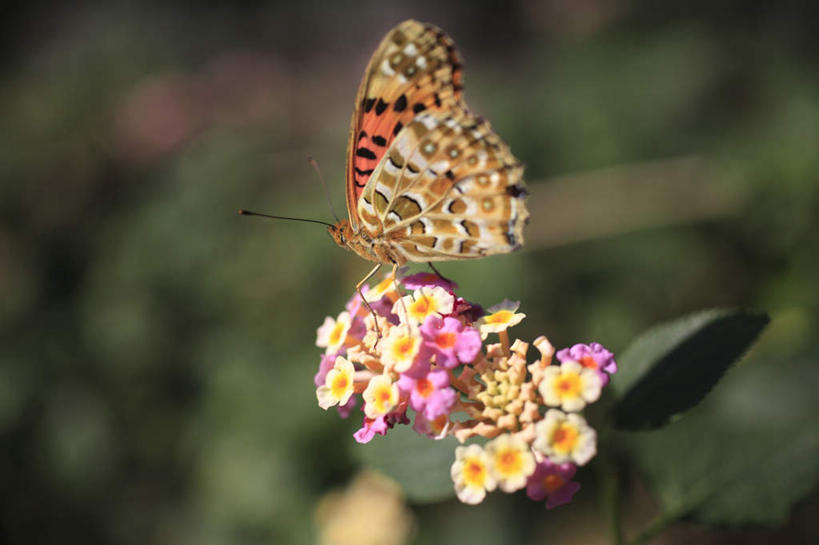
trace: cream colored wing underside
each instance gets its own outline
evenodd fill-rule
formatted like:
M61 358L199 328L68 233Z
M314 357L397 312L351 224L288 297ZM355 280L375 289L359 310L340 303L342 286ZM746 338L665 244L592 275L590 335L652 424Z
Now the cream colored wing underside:
M359 226L372 240L384 242L409 261L437 261L475 258L515 250L523 244L522 230L529 216L523 201L526 193L521 179L523 168L484 120L459 107L448 112L424 112L415 117L397 136L375 169L358 202Z

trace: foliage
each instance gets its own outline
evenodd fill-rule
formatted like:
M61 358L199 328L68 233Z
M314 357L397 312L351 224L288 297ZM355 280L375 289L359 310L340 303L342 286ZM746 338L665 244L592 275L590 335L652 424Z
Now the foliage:
M635 429L660 427L676 414L684 412L699 403L721 377L731 364L740 357L768 322L767 315L712 310L697 314L654 328L632 343L620 359L622 369L612 381L613 388L619 395L616 403L612 409L612 416L617 427L623 429Z

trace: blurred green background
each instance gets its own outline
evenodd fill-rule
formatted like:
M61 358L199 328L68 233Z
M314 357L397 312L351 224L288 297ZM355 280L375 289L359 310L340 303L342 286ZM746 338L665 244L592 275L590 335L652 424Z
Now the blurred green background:
M319 532L315 512L322 496L347 484L359 468L351 433L361 422L342 420L317 408L312 378L319 361L314 332L325 316L338 313L369 265L339 249L318 226L238 217L238 207L325 220L332 218L306 154L317 157L337 207L343 210L345 141L356 88L369 57L386 30L407 17L432 22L453 36L465 60L465 96L527 166L532 216L523 252L440 267L460 283L462 296L490 305L507 298L520 300L528 318L514 333L526 340L545 333L556 346L596 340L617 351L654 322L717 305L770 311L773 321L757 348L715 389L713 407L779 406L796 393L805 396L817 388L814 357L772 386L779 397L743 387L744 373L768 366L775 382L778 362L816 352L819 315L819 68L818 8L809 2L712 2L660 3L620 0L517 2L266 2L197 4L193 2L17 3L3 7L0 102L0 424L1 542L6 543L237 544L314 543ZM583 490L572 505L550 512L519 495L494 494L479 508L453 502L410 506L411 543L607 543L607 524L598 506L594 471L582 471ZM663 543L806 543L819 541L816 488L777 529L710 529L682 523ZM657 508L650 489L626 461L624 492L630 514L639 519Z

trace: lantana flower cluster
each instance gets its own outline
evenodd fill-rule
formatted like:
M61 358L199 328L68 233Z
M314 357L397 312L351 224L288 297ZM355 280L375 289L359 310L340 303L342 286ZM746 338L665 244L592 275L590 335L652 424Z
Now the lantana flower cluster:
M597 343L579 344L556 351L544 335L531 342L540 357L527 364L529 344L519 339L510 342L508 329L525 319L516 302L506 301L487 309L456 296L454 283L430 272L408 276L388 276L374 287L362 286L363 300L357 292L336 319L327 317L317 332L317 345L325 349L315 381L318 405L326 410L334 406L345 419L362 401L363 424L353 437L364 444L399 424L411 424L415 431L436 440L451 435L463 443L479 437L487 441L457 447L451 473L458 499L469 504L481 503L487 492L497 488L509 493L525 488L530 499L546 502L547 509L569 502L581 486L572 480L576 471L596 454L596 433L580 412L598 398L617 367L613 354Z

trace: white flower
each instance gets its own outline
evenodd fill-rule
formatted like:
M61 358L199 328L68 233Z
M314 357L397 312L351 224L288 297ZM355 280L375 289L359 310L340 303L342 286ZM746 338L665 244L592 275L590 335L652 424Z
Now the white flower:
M374 419L387 414L396 406L398 402L399 392L397 387L387 375L375 375L369 382L362 395L365 402L364 409L365 414L369 419Z
M343 347L346 341L348 332L351 326L351 319L348 311L343 311L335 321L330 317L326 317L324 323L318 328L316 345L319 347L325 347L325 354L335 354Z
M381 347L381 360L385 367L392 371L399 373L407 371L412 365L422 345L422 336L416 327L409 327L402 324L400 325L391 327L385 339L383 339Z
M364 300L369 303L379 302L385 295L389 295L392 293L397 293L394 277L390 274L389 274L372 288L365 291L364 294Z
M587 404L596 401L600 396L602 385L601 377L595 370L583 367L580 363L573 361L566 361L559 366L553 365L545 368L543 378L538 387L540 393L546 405L553 407L561 407L565 411L569 412L582 410Z
M402 322L409 321L413 325L422 324L427 317L433 314L441 315L450 314L454 306L454 296L445 289L439 286L425 286L414 290L413 294L405 296L394 303L392 312L398 315Z
M527 316L522 313L516 313L521 303L508 300L502 302L487 309L487 314L480 318L476 324L480 330L482 338L485 340L489 333L499 333L521 322Z
M456 494L460 501L469 504L478 504L484 499L486 492L494 490L497 484L490 470L490 459L486 452L476 443L465 447L457 447L455 451L456 460L451 467L451 476L453 480Z
M354 376L355 370L353 364L343 357L338 355L334 363L334 366L327 374L325 378L325 384L319 387L316 392L319 406L325 410L334 405L343 405L347 403L354 390Z
M573 462L578 465L585 465L596 453L596 432L590 427L582 416L574 413L567 414L557 409L549 409L546 413L544 418L535 425L535 439L532 447L550 458L555 463Z
M486 445L486 452L489 456L491 472L497 480L502 491L511 493L526 486L527 479L534 471L537 464L528 444L518 436L507 433L498 436Z

